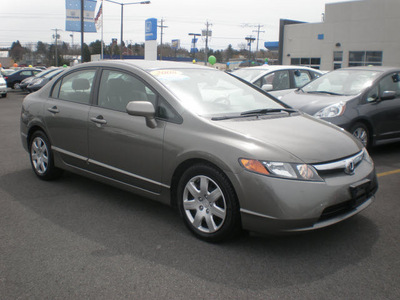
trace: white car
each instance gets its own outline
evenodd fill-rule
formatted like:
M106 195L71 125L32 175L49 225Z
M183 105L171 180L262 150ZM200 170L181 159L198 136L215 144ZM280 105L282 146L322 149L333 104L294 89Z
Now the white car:
M6 97L7 95L7 85L5 80L1 74L0 77L0 97Z
M323 75L323 72L319 71L319 70L307 67L287 65L264 65L252 67L242 68L234 71L232 74L249 82L268 92L279 99L284 95L294 90L303 86L314 79Z

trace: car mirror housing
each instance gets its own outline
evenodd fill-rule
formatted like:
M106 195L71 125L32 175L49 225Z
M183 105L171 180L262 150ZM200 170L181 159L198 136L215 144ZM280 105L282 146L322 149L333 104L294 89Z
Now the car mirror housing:
M382 101L387 100L391 100L396 98L396 92L394 91L384 91L381 96L380 98Z
M263 86L262 84L262 89L265 91L269 91L273 90L273 85L271 84L264 84Z
M155 109L152 103L147 101L132 101L127 104L126 110L129 115L136 116L141 116L145 117L146 121L146 125L151 128L155 128L157 125L157 123L155 119Z

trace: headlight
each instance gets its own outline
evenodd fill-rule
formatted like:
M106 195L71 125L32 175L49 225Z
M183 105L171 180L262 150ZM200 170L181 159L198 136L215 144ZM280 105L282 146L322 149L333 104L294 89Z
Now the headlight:
M340 102L326 107L315 114L314 116L318 118L330 118L339 116L343 114L345 110L346 106L347 105L343 102Z
M313 166L306 164L299 164L280 162L261 161L252 159L248 159L240 158L240 163L246 170L260 174L269 176L289 179L293 179L311 181L323 181Z
M46 79L39 79L31 83L31 86L34 86L42 84L42 82Z

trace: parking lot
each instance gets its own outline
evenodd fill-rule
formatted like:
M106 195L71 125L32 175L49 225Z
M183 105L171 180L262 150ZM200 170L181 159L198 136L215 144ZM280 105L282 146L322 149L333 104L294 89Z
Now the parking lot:
M283 236L264 236L249 234L230 242L221 244L209 244L194 238L184 226L177 213L169 207L67 172L60 180L49 182L39 181L31 169L28 154L22 149L19 133L19 116L21 103L25 94L19 91L10 91L7 97L0 100L0 299L7 299L392 299L400 299L400 143L376 147L370 153L375 162L379 180L379 187L375 203L360 214L344 222L319 231Z

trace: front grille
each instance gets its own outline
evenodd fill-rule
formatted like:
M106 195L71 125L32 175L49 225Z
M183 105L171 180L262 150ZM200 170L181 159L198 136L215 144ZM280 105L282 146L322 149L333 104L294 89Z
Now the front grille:
M313 165L314 167L318 172L319 176L333 175L337 173L342 173L344 172L348 174L352 174L357 166L360 164L363 159L365 154L363 150L358 153L349 157L344 158L339 160L325 163L315 164Z

